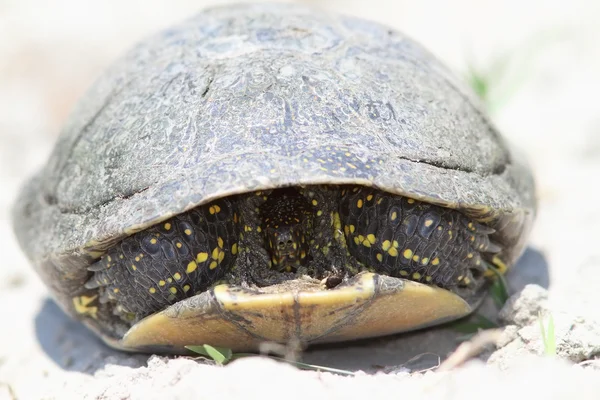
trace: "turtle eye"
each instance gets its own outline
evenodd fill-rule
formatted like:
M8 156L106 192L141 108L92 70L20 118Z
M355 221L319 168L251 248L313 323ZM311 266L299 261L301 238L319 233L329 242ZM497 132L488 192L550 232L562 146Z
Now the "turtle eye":
M290 248L294 247L294 242L291 238L287 238L287 240L283 239L280 236L279 241L277 247L279 251L288 251L291 249Z

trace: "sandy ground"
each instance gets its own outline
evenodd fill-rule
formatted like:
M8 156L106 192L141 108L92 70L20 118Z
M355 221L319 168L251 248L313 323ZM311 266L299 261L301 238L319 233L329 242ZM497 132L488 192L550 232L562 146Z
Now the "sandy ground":
M0 280L0 399L99 398L103 399L204 397L337 398L406 396L439 399L481 397L502 398L527 392L546 399L600 397L598 365L593 359L600 351L600 295L596 289L600 276L600 249L595 242L600 216L595 190L600 172L600 103L596 99L600 89L600 24L600 4L596 1L489 0L425 1L418 2L373 0L366 2L354 0L309 3L387 23L413 36L466 77L470 66L491 79L490 104L496 124L529 157L537 177L540 209L528 250L508 278L513 297L500 315L506 327L500 350L451 372L406 373L436 365L457 346L459 333L447 327L417 334L314 349L305 354L305 361L358 372L352 377L298 370L293 367L258 358L239 360L224 368L182 359L122 355L110 350L77 323L67 318L49 298L18 248L10 228L10 206L22 181L43 163L73 102L101 71L125 49L145 35L188 16L210 1L167 0L82 2L71 0L58 0L49 5L39 0L7 0L0 2L0 238L3 262ZM548 309L554 318L558 358L540 357L543 353L538 314ZM503 75L493 72L497 66L505 66Z

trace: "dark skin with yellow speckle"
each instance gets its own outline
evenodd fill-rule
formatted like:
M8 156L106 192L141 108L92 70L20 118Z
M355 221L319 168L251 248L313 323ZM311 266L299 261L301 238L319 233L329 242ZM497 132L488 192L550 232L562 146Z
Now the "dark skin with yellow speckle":
M489 259L501 249L489 240L492 229L476 223L457 211L361 186L310 186L258 192L221 199L172 218L146 230L132 235L116 245L89 269L92 274L85 287L100 290L100 302L113 304L114 313L126 321L135 322L178 301L202 292L221 281L251 286L267 286L306 274L318 279L329 277L338 282L364 270L434 285L453 290L476 290L483 282Z

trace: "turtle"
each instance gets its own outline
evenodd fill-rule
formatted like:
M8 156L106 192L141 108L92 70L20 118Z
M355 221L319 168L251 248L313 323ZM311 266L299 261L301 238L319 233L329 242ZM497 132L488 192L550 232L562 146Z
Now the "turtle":
M522 254L536 214L535 181L527 161L499 132L486 113L483 103L460 78L424 47L398 31L375 22L303 5L277 4L248 4L211 7L136 44L102 74L74 107L44 168L24 184L13 210L14 231L22 248L61 309L96 333L107 345L124 351L185 354L189 345L209 344L239 351L256 351L263 342L314 344L371 338L422 329L467 316L480 305L497 273L505 273Z

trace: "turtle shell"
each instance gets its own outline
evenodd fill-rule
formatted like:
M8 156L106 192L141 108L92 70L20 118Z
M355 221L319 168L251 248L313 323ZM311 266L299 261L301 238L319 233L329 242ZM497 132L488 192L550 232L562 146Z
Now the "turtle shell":
M480 297L465 300L438 288L372 274L361 275L341 288L327 292L293 288L252 296L227 285L193 297L143 321L132 328L94 318L94 295L82 287L89 275L88 266L115 243L136 232L215 199L236 194L288 186L359 184L455 209L495 229L494 240L504 247L498 261L510 267L522 251L535 214L534 182L527 164L509 147L491 123L473 93L431 54L402 33L372 22L297 5L272 4L266 5L240 5L211 8L138 44L98 79L74 109L45 168L25 185L14 209L14 226L20 244L64 311L82 320L115 348L181 350L181 344L194 338L176 339L169 329L190 323L200 330L230 331L232 345L249 327L230 330L229 324L257 308L263 310L260 336L250 332L239 349L255 348L258 337L280 341L310 325L313 333L300 337L318 341L342 340L413 329L465 315L473 309ZM416 321L398 314L390 317L406 321L398 326L384 326L386 303L410 298L407 302L425 316ZM325 310L316 320L292 319L286 333L275 333L278 315L298 311L298 303ZM327 307L349 310L343 305L360 303L361 295L373 305L338 318L324 323ZM379 314L381 325L366 332L363 326ZM236 308L235 316L224 317L224 306Z

